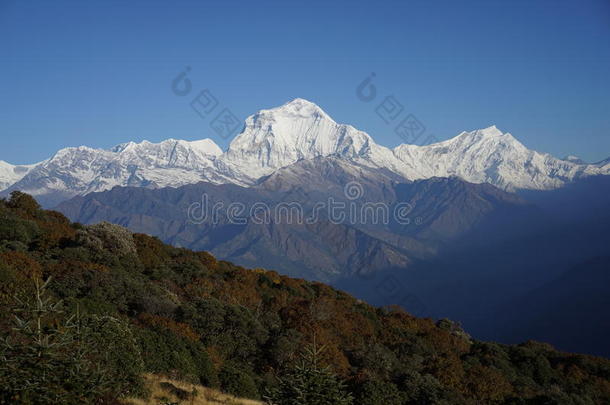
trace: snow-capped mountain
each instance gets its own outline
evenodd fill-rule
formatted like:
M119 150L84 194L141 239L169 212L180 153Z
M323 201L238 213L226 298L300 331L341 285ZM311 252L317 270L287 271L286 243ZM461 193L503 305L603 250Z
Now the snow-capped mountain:
M582 164L558 159L548 154L536 152L528 149L510 134L501 132L498 128L492 126L485 129L462 133L455 138L427 146L401 145L394 149L394 153L408 166L413 167L416 174L409 177L420 178L457 176L472 183L489 183L506 190L527 189L536 189L540 190L557 188L568 182L580 177L597 174L609 174L610 171L604 171L593 165Z
M222 150L210 139L191 142L180 140L169 139L159 143L145 141L138 143L131 142L119 145L109 150L95 149L84 146L66 148L59 151L52 157L30 169L28 173L9 187L5 191L20 190L34 195L45 205L50 206L76 195L83 195L91 192L107 190L117 186L130 186L153 187L177 186L198 182L205 179L205 172L212 167L216 157L222 154Z
M364 154L374 142L369 135L348 125L335 123L319 106L302 99L296 99L278 108L262 110L246 119L245 128L231 143L226 153L218 159L217 166L240 182L251 183L261 177L272 173L279 168L289 165L303 159L310 159L321 156L337 155L349 159L353 159Z
M49 159L36 165L16 167L0 161L0 189L7 188L3 193L18 189L35 195L46 205L53 205L72 196L110 189L115 186L172 187L205 181L217 184L230 183L246 186L255 185L260 178L299 161L322 157L340 158L359 165L391 172L409 180L456 176L473 183L489 183L504 190L529 189L553 189L580 177L599 174L610 174L610 162L588 164L572 159L559 159L547 154L529 150L509 133L504 133L494 126L470 132L464 132L449 140L426 146L404 144L392 149L376 144L371 136L349 125L337 123L317 105L304 99L296 99L279 107L261 111L247 118L244 129L231 143L225 153L210 139L192 142L170 139L156 144L145 141L141 143L125 143L108 150L83 147L62 149Z
M0 160L0 190L4 189L15 183L24 177L35 165L13 165L4 161Z
M485 129L463 133L452 139L431 145L421 146L404 144L392 149L376 144L369 135L348 125L337 123L315 104L303 99L296 99L278 108L263 110L247 119L244 131L236 137L225 154L214 163L220 171L240 184L249 185L255 180L302 159L310 159L321 156L337 156L371 167L388 169L410 180L456 176L473 183L489 183L505 190L528 189L553 189L581 176L597 174L610 174L610 168L554 158L550 155L529 150L509 133L504 133L494 126Z

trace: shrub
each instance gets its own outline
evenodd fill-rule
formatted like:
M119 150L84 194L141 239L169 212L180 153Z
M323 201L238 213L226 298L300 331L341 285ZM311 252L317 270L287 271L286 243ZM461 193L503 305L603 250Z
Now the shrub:
M356 402L360 405L375 405L379 404L390 405L399 405L403 404L403 396L394 383L382 381L375 380L371 381L368 381L361 385L356 391Z
M120 319L109 316L102 316L94 315L83 319L80 326L85 332L86 344L98 350L95 360L97 366L104 370L105 378L111 383L113 392L131 396L144 394L144 382L142 378L144 371L144 363L141 356L141 351L128 323Z
M127 325L114 318L83 317L79 314L69 315L62 310L62 303L51 298L46 291L49 281L44 284L37 280L34 297L26 301L16 298L10 311L14 319L13 331L5 331L0 342L0 403L52 404L83 404L94 403L128 394L139 394L143 385L141 378L142 362Z
M99 250L105 249L111 251L120 256L131 254L136 254L136 246L132 235L126 228L106 222L101 223L85 227L85 229L78 231L79 242L84 245Z
M33 197L27 194L20 191L13 191L11 194L7 204L8 207L18 209L28 214L32 215L38 212L41 207Z
M319 366L318 360L325 347L317 349L315 345L306 349L301 362L288 371L286 375L280 377L280 385L268 393L267 400L268 404L274 405L351 405L354 399L347 391L343 382L327 367Z
M167 329L156 326L154 330L142 327L136 329L137 339L141 348L146 370L150 372L174 376L181 379L200 383L204 385L214 387L218 386L218 377L203 345L199 342L195 342L178 336Z
M235 396L255 399L259 399L259 393L255 381L248 373L238 366L229 363L225 363L219 373L219 378L222 390Z

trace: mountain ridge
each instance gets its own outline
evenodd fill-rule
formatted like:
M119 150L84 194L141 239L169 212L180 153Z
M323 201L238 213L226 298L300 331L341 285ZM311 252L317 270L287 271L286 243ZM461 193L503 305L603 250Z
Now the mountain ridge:
M323 157L337 157L363 166L388 171L409 180L457 176L470 183L488 183L508 191L533 189L537 190L554 189L581 177L610 174L610 165L605 161L595 164L587 164L558 158L528 149L509 133L502 132L495 126L460 134L448 140L425 146L403 144L391 149L376 143L370 135L347 124L338 124L317 105L304 99L295 99L278 107L259 111L246 119L243 131L235 137L224 152L210 138L196 141L170 139L157 143L145 141L124 143L107 150L90 148L85 146L64 148L48 159L35 165L17 167L6 163L0 164L0 189L4 189L1 194L6 195L16 189L34 195L45 206L53 206L76 195L84 195L91 192L108 190L115 186L136 186L154 188L169 186L175 187L205 181L217 184L231 183L247 187L255 185L258 180L299 161Z
M85 223L107 221L126 226L135 231L154 235L171 244L198 250L208 250L222 258L242 265L289 269L291 275L325 281L330 281L353 271L371 273L390 268L407 268L415 260L428 257L444 245L475 227L485 218L498 216L496 212L506 206L513 212L529 211L528 207L520 197L487 184L470 184L456 177L424 179L410 182L401 177L337 158L320 158L301 161L278 170L251 187L203 182L176 188L147 189L118 187L111 190L74 198L58 205L57 209L75 221ZM257 204L266 207L270 220L260 224L251 211ZM239 221L229 218L230 205L236 202L243 208ZM295 207L299 213L279 216L278 206ZM357 199L352 197L345 190L354 185ZM330 211L331 204L346 208L336 213ZM193 203L207 215L191 212ZM396 211L401 207L408 211L403 219ZM368 262L362 252L370 253L374 258ZM211 213L212 207L219 207L214 218ZM201 216L201 220L193 221L193 216Z

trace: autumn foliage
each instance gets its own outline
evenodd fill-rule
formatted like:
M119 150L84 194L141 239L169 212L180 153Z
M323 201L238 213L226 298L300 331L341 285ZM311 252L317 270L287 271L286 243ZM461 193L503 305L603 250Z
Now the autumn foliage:
M171 247L150 236L132 233L110 224L87 226L72 223L56 212L41 210L31 197L20 193L0 203L0 306L6 305L12 295L27 289L34 277L53 277L48 290L63 301L67 311L79 310L92 314L127 320L139 346L146 371L219 388L240 396L259 398L267 391L277 388L282 375L295 367L302 355L302 350L315 340L325 348L320 361L346 383L356 403L420 404L425 403L610 403L610 361L589 356L561 353L547 345L530 342L515 346L475 341L450 322L416 318L399 308L375 308L324 284L289 278L265 269L250 270L214 258L210 254ZM8 326L0 321L0 331Z

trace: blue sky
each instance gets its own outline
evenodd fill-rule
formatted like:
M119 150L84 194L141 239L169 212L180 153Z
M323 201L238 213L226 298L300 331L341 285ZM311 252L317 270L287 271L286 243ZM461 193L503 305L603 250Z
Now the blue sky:
M226 1L99 1L0 1L0 159L15 163L29 163L45 159L62 147L84 145L106 148L128 140L197 139L212 137L223 149L228 142L214 134L208 123L189 107L190 96L206 88L241 120L262 108L274 107L299 96L317 103L339 122L347 122L371 134L377 142L391 147L403 142L375 112L375 106L390 94L425 125L427 133L443 140L465 131L494 125L511 133L529 147L561 157L574 153L591 162L610 157L610 2L603 0L557 1L354 1ZM194 91L189 97L179 97L171 92L171 81L188 65ZM373 71L378 98L367 104L356 97L356 86Z

